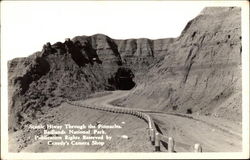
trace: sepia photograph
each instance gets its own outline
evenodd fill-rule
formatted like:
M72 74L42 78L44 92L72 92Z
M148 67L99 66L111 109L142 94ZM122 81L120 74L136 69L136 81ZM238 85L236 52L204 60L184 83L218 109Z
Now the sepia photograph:
M172 1L121 1L117 2L111 1L3 1L1 7L1 148L5 151L1 153L1 159L18 159L19 155L24 155L25 159L76 159L129 158L151 159L155 158L166 159L175 157L182 158L218 158L249 158L249 18L246 22L249 5L247 1L234 2L226 1L199 2L189 1L184 2ZM189 156L181 156L188 152Z

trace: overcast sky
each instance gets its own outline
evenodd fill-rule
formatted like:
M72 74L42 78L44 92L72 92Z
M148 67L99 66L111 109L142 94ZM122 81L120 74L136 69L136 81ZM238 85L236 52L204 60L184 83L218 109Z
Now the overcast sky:
M153 39L175 37L179 36L181 32L184 28L188 21L197 16L205 6L201 3L175 2L158 1L154 2L131 2L127 1L123 2L113 2L115 1L105 2L96 1L92 2L76 1L75 2L63 1L57 2L39 1L14 2L8 1L2 3L2 22L1 26L2 32L2 53L8 60L17 57L27 56L42 49L43 44L50 41L52 44L58 41L64 41L65 38L72 38L81 35L92 35L98 33L105 34L112 38L118 39L135 38L149 38Z

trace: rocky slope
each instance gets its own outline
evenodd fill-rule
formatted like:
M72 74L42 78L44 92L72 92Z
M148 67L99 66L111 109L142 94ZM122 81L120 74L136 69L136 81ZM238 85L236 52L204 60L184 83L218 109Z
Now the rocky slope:
M53 107L57 106L67 98L72 100L85 97L94 92L102 90L109 90L123 88L117 82L116 75L121 75L119 82L124 82L124 74L130 84L124 86L130 86L135 82L136 87L126 99L122 99L120 105L132 106L168 111L173 111L187 113L197 113L211 115L240 120L241 118L241 43L240 8L206 8L199 16L189 22L179 37L175 39L171 38L165 39L152 40L143 38L139 39L115 40L107 36L100 34L89 36L79 36L72 39L68 39L64 42L58 42L52 45L48 43L43 47L42 51L37 52L30 56L25 58L16 58L8 62L9 72L9 129L17 130L22 128L26 124L33 123L38 117L43 115ZM127 78L129 77L134 78L134 82Z
M128 89L135 85L132 79L136 76L135 81L139 81L140 74L144 75L148 69L150 64L159 60L163 55L167 47L165 43L168 39L154 41L147 39L115 40L101 34L90 36L79 36L72 39L66 39L65 42L58 42L52 45L49 43L45 44L42 50L28 57L22 58L16 58L8 62L9 96L9 129L17 130L21 128L26 124L34 122L38 117L43 115L53 107L58 105L67 98L72 100L85 97L94 92L102 90L123 89ZM125 81L127 84L120 86ZM119 76L124 78L120 80Z
M241 15L240 8L228 7L213 7L211 8L205 8L200 15L195 18L188 23L180 36L171 43L168 47L165 54L164 60L156 64L151 68L146 80L141 84L125 99L120 100L120 105L124 105L134 107L148 108L157 110L179 112L192 114L193 113L217 116L234 120L241 120L241 34Z

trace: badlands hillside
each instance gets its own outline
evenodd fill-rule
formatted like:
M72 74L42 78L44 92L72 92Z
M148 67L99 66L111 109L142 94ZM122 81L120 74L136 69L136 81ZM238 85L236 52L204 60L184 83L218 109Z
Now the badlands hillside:
M188 23L179 37L163 39L152 40L144 38L139 39L117 40L101 34L90 36L78 36L72 39L66 39L65 42L58 42L54 44L46 43L43 47L42 51L37 52L28 57L14 59L8 62L9 94L9 131L14 132L22 130L26 124L36 123L36 120L44 116L54 108L58 106L67 99L72 100L85 99L91 94L99 91L112 90L128 90L132 89L127 96L114 101L113 104L126 107L147 109L197 115L213 116L235 121L241 121L241 15L240 8L231 7L221 8L216 8L206 8L195 18Z
M241 54L242 50L241 39L241 15L240 8L225 8L217 7L215 8L206 8L195 18L188 23L180 36L170 43L166 49L164 55L164 60L154 64L147 75L143 83L137 85L137 86L128 97L115 102L130 107L153 109L163 111L170 111L191 114L198 114L209 115L234 120L241 121Z
M152 65L163 58L168 46L172 39L160 39L155 41L147 39L114 40L101 34L90 36L79 36L72 39L66 39L65 43L59 42L51 45L49 42L45 44L42 50L28 57L22 58L18 58L11 60L8 64L9 72L8 76L9 80L9 129L16 131L26 124L34 120L38 115L42 115L51 108L59 105L66 99L75 100L86 97L92 93L99 91L121 89L131 89L137 84L133 81L140 82L143 80L145 74ZM124 78L119 80L118 77Z

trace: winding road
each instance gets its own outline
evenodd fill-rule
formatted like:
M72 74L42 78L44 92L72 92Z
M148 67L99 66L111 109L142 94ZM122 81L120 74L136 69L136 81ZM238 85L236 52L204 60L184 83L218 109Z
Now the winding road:
M138 108L120 107L109 104L113 101L127 96L131 91L114 91L107 95L106 93L94 96L85 100L71 101L67 103L63 103L59 106L53 109L42 118L37 120L46 124L50 124L50 123L59 125L70 124L76 125L87 124L95 124L96 122L100 122L104 124L117 124L122 126L122 129L114 130L106 130L107 134L113 137L111 141L106 141L105 146L48 146L46 141L36 141L28 143L24 143L25 146L22 146L21 152L155 152L155 147L149 140L148 127L150 126L145 121L148 117L144 115L150 116L150 118L155 125L157 132L158 132L165 137L173 137L175 142L175 146L174 150L177 152L194 152L194 144L199 143L202 147L202 152L238 152L242 150L241 124L238 122L234 122L223 119L207 116L162 112L159 111L145 110ZM27 139L15 133L12 137L13 141L8 145L14 147L20 139ZM168 152L168 146L166 141L161 141L161 152ZM28 132L28 136L32 137L37 133ZM126 135L128 139L122 138L122 135ZM124 115L124 109L126 112Z
M157 127L157 131L162 134L168 137L174 137L175 143L175 151L180 152L193 151L193 145L196 143L200 143L203 149L203 151L208 152L217 151L215 152L226 151L241 151L241 124L222 119L212 117L202 116L198 116L164 112L148 110L144 110L137 108L131 108L134 110L149 114L152 118ZM92 98L82 101L76 101L76 103L87 106L96 106L108 108L116 108L119 106L114 106L110 104L113 100L119 99L128 95L130 91L115 91L111 93L113 94L105 95L100 97Z

